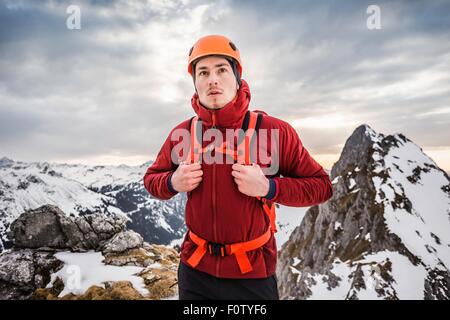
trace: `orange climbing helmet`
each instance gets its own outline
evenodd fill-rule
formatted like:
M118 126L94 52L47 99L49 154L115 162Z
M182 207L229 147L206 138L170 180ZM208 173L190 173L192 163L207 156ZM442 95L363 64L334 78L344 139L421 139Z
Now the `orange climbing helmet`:
M188 66L188 71L192 76L192 62L199 58L211 55L221 55L229 57L237 61L237 66L241 76L242 74L242 66L239 51L235 45L231 40L224 36L218 35L209 35L199 39L189 51Z

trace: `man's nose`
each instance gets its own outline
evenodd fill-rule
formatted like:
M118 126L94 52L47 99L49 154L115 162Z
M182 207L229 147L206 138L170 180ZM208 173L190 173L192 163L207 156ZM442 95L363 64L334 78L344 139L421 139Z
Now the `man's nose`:
M208 82L209 86L216 85L218 84L218 79L217 75L213 74L211 74L208 80L209 80Z

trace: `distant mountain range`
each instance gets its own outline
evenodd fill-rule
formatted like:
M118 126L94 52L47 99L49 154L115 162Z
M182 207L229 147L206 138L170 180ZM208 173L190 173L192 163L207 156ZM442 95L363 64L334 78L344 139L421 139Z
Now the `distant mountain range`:
M46 204L56 205L68 214L75 216L99 212L109 215L113 214L126 215L128 219L127 227L141 234L146 242L161 244L169 244L172 240L181 238L185 232L184 219L184 207L186 200L185 194L180 194L167 201L161 201L152 197L145 189L142 182L145 171L151 162L144 163L140 166L99 166L55 164L37 162L29 163L14 161L5 157L0 160L0 251L9 244L6 233L11 222L27 209L34 209Z

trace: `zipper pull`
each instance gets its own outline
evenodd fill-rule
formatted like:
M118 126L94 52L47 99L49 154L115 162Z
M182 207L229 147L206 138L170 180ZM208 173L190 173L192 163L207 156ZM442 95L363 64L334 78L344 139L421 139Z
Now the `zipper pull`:
M215 128L216 128L216 120L215 113L216 112L212 111L212 127Z

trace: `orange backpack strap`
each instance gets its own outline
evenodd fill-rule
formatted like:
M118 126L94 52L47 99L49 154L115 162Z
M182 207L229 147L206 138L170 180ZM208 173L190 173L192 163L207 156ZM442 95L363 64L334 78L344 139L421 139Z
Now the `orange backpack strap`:
M252 159L250 150L253 142L262 120L262 114L250 111L247 111L243 123L240 133L239 133L237 150L230 150L227 141L224 141L221 146L213 148L217 152L231 156L236 161L239 163L248 165L252 163ZM198 116L196 116L190 119L190 148L186 160L190 162L190 163L202 161L202 154L211 150L212 145L202 148L202 123Z
M262 118L262 114L250 111L248 111L244 120L242 128L245 134L238 144L238 156L241 159L238 159L238 163L242 163L247 165L251 165L252 161L251 156L251 148L252 142L254 137L258 131L261 124ZM261 197L256 198L261 201L262 206L265 213L268 217L270 222L270 227L273 232L277 232L276 225L276 218L275 205L270 201L265 198Z
M270 228L274 233L277 232L276 223L276 215L275 204L269 200L266 199L266 198L256 197L261 201L263 209L265 213L268 217L270 222Z
M242 130L238 138L237 155L237 163L248 165L251 165L253 158L252 160L251 152L252 148L251 147L257 132L258 132L262 119L262 114L256 113L251 111L247 111L242 126Z
M187 261L188 264L195 268L206 253L213 255L222 257L230 255L235 255L241 273L244 274L252 271L253 269L247 255L247 252L255 250L265 245L269 241L272 236L272 233L269 227L265 233L258 237L249 241L230 244L219 244L210 242L193 233L192 230L188 231L189 238L197 245L197 248Z
M196 117L191 118L190 125L190 145L188 153L186 159L187 162L191 163L200 162L202 157L202 123L198 116L194 116Z

